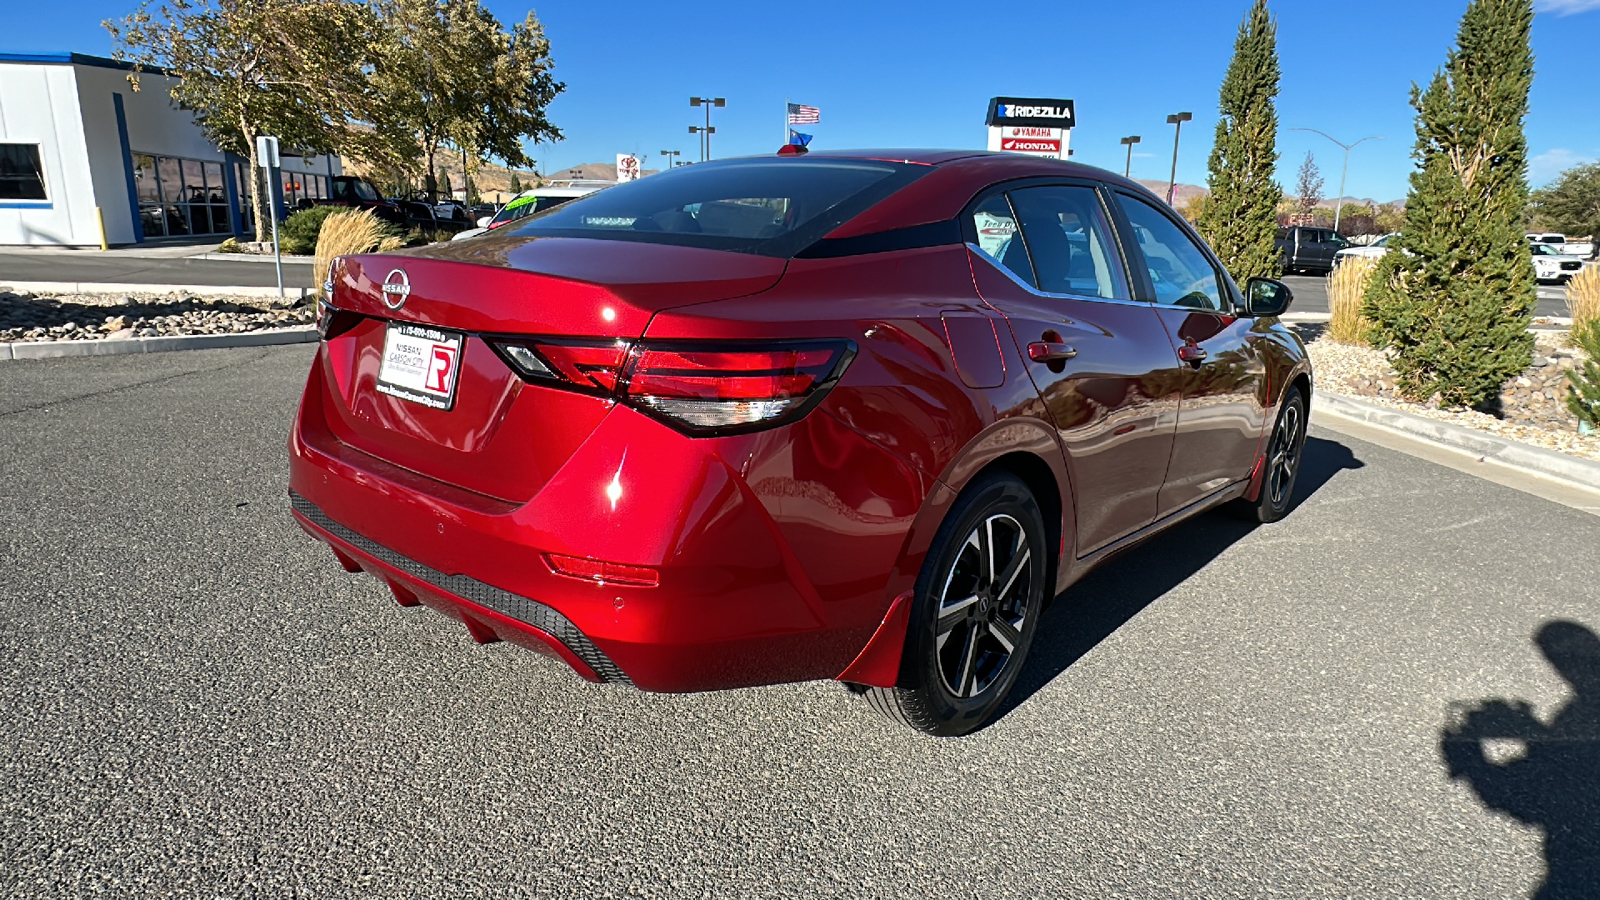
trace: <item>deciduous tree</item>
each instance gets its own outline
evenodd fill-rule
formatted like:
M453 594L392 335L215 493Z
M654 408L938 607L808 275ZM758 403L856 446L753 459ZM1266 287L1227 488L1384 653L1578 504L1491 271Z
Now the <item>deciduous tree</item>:
M257 170L256 137L277 135L285 150L328 153L358 145L369 134L357 126L373 117L366 77L372 61L376 20L369 6L350 0L165 0L156 4L148 0L124 19L102 23L111 33L116 57L138 64L129 77L137 91L141 71L148 70L175 76L170 95L177 106L192 112L209 139L222 149L249 158L252 175L250 193L258 241L265 239L270 203L264 204Z
M1532 194L1532 208L1535 219L1543 226L1574 236L1593 236L1595 240L1590 259L1600 259L1600 161L1574 167L1562 172L1552 184Z
M1232 275L1240 281L1253 276L1277 276L1281 259L1276 247L1276 209L1283 192L1273 178L1278 156L1275 146L1277 126L1275 103L1280 76L1275 37L1276 24L1268 13L1266 0L1255 0L1239 30L1234 53L1220 90L1220 116L1210 160L1208 184L1211 193L1199 222L1199 229Z
M508 32L496 17L476 0L379 0L386 47L373 79L388 115L382 129L397 156L409 151L413 158L425 159L429 190L437 189L436 155L447 144L453 144L473 160L496 157L509 166L531 165L522 144L525 140L560 140L562 132L547 120L546 107L565 87L552 77L549 44L533 11Z
M1296 189L1296 210L1303 215L1310 215L1323 200L1324 179L1315 163L1313 154L1308 152L1297 174Z
M1505 381L1523 370L1531 361L1533 338L1527 330L1536 300L1533 269L1521 222L1528 202L1526 141L1523 127L1534 70L1529 38L1533 15L1532 0L1472 0L1461 19L1457 42L1427 88L1412 87L1417 136L1405 224L1375 273L1365 304L1376 346L1392 348L1401 392L1416 401L1437 397L1447 406L1483 406L1497 397Z

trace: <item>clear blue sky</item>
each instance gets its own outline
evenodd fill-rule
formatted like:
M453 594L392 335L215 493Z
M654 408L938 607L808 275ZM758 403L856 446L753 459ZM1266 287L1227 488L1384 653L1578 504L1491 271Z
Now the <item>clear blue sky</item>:
M1026 0L988 7L938 0L916 4L829 0L787 3L722 0L608 4L552 1L535 7L551 40L557 76L569 86L549 111L567 140L535 149L542 171L611 160L617 152L640 152L654 169L661 149L680 149L695 159L698 139L686 132L703 114L687 105L690 95L726 96L728 108L714 111L715 156L771 153L781 141L785 98L822 108L822 123L812 128L818 147L983 147L987 99L996 95L1069 97L1076 101L1075 160L1120 171L1124 159L1120 136L1142 135L1133 163L1135 177L1166 180L1173 146L1167 113L1192 110L1196 119L1185 127L1178 169L1179 181L1202 184L1216 117L1217 90L1248 0L1123 0L1118 3ZM1407 91L1442 64L1466 0L1274 0L1284 81L1280 98L1280 180L1288 185L1308 149L1316 155L1331 196L1337 192L1342 150L1319 136L1286 130L1295 126L1319 128L1348 143L1373 134L1388 139L1364 144L1351 154L1347 194L1389 200L1405 196L1414 132ZM1527 127L1536 186L1571 164L1600 158L1600 121L1595 75L1600 46L1600 0L1539 0L1533 38L1538 70ZM108 54L110 41L98 22L133 10L131 0L67 0L26 4L16 0L0 49ZM529 7L515 0L486 0L503 22L519 20Z

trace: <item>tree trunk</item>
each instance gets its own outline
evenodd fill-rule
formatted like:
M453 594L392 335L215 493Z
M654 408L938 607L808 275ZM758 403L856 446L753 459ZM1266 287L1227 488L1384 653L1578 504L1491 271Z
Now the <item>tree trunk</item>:
M427 160L428 164L426 190L427 195L431 200L437 197L437 190L438 186L435 163L436 146L433 142L427 141Z
M242 115L240 121L241 134L247 146L249 165L247 176L250 180L249 190L254 221L255 241L259 243L265 242L266 238L265 220L261 200L261 189L260 164L256 143L256 135Z

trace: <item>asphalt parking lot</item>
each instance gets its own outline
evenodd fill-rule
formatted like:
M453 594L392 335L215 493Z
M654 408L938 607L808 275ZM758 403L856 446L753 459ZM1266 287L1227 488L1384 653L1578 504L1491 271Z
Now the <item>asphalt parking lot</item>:
M888 725L836 684L821 683L693 696L664 696L584 683L556 663L504 644L477 647L460 625L421 609L400 609L376 581L346 574L288 518L283 443L311 350L294 346L12 363L0 370L0 502L8 524L0 535L0 896L523 897L1521 897L1550 879L1554 896L1581 896L1600 881L1600 663L1575 627L1600 631L1600 518L1314 426L1295 512L1263 529L1209 514L1120 557L1063 597L1047 618L1012 710L971 738L934 741ZM1527 755L1506 768L1484 764L1475 733L1496 761Z

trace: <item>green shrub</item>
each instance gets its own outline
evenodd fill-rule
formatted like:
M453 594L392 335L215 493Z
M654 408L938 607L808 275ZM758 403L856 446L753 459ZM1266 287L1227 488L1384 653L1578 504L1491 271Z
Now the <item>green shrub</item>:
M217 253L239 253L243 252L236 238L230 237L223 241L221 245L217 248Z
M323 205L313 207L293 213L281 226L279 232L280 246L283 253L301 255L314 255L323 224L328 217L340 211L340 207Z

